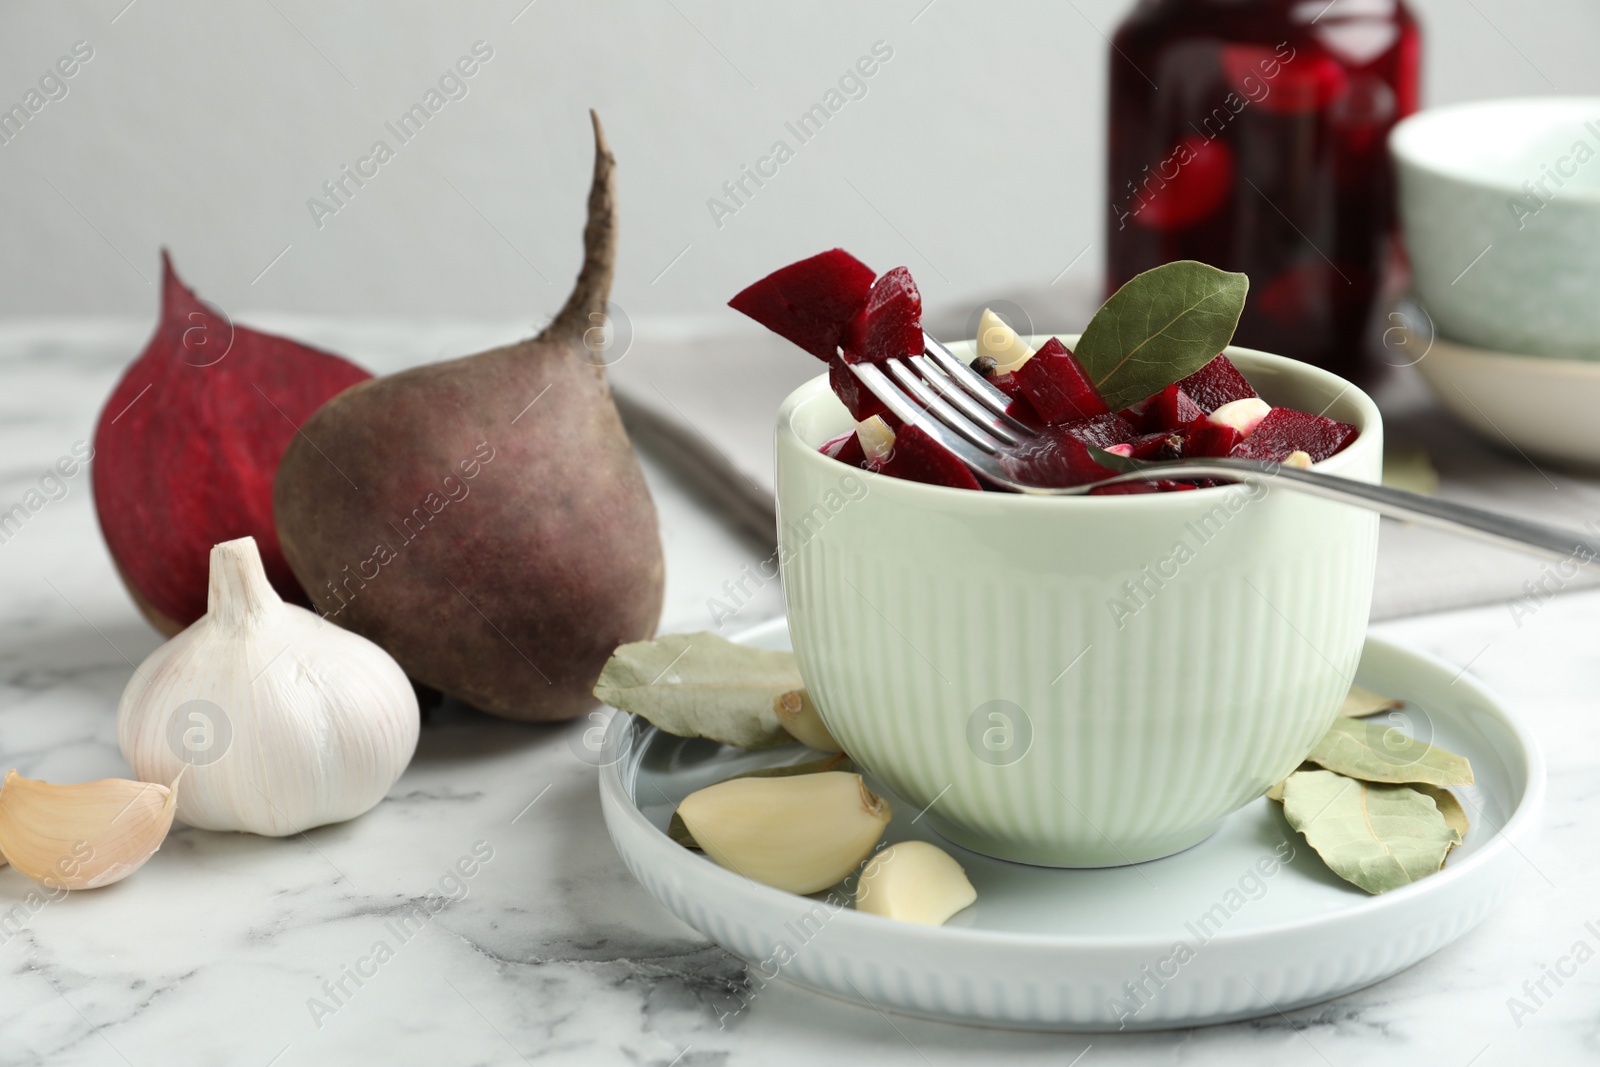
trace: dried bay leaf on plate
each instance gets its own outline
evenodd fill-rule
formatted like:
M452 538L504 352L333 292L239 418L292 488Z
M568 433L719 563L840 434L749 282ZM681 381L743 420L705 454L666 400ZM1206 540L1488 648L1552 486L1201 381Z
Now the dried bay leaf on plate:
M778 721L772 705L777 696L804 687L793 653L759 649L730 642L710 632L670 635L620 646L607 662L594 689L595 696L606 704L641 716L665 732L682 737L702 737L743 748L766 748L793 741Z
M1363 687L1352 685L1339 711L1340 718L1363 718L1385 711L1398 709L1405 706L1404 701L1384 696Z
M819 759L796 764L762 768L731 776L723 781L729 781L740 778L761 777L780 777L847 769L849 759L842 753L836 753ZM667 829L668 836L675 842L687 848L696 849L700 848L681 816L674 810Z
M1431 796L1405 785L1367 783L1325 770L1295 772L1284 784L1284 814L1335 874L1374 895L1406 885L1439 870L1450 850L1462 840L1459 833L1451 827Z
M1283 791L1287 778L1269 788L1265 795L1267 799L1281 804L1283 800ZM1317 769L1316 765L1308 763L1302 763L1296 771Z
M1305 759L1330 771L1369 782L1394 784L1423 783L1438 786L1468 785L1474 781L1472 771L1466 758L1413 738L1394 727L1355 719L1339 718Z
M1231 341L1245 303L1250 281L1245 274L1228 272L1191 260L1180 260L1161 265L1129 280L1100 307L1086 327L1074 351L1108 406L1115 411L1139 401L1192 374L1215 358Z
M1470 827L1470 822L1459 799L1451 790L1422 783L1410 783L1410 787L1432 798L1448 825L1464 838Z

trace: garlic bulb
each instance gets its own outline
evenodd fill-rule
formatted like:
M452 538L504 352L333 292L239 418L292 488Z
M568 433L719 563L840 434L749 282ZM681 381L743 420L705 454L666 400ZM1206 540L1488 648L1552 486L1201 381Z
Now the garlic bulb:
M253 538L218 543L211 551L208 613L150 655L127 684L118 709L118 736L122 753L142 780L167 784L187 767L177 802L177 818L195 827L282 836L361 815L380 801L409 762L419 735L419 713L415 694L404 672L381 647L300 607L284 603L269 584Z

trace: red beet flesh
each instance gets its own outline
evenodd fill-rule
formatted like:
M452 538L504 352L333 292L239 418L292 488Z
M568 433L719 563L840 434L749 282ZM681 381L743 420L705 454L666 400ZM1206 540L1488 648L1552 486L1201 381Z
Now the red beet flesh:
M932 437L915 425L905 425L896 430L892 453L887 461L880 466L879 473L892 477L961 489L980 490L981 486L965 464L935 441Z
M865 304L850 322L844 341L845 356L848 362L865 361L872 362L923 353L924 343L921 322L922 307L920 293L906 267L895 267L874 282Z
M1001 467L1011 477L1021 482L1047 487L1070 487L1114 476L1117 472L1101 465L1092 458L1084 442L1060 427L1049 427L1042 436L1000 456Z
M1146 432L1171 431L1203 418L1207 414L1178 384L1172 384L1150 397L1144 409L1141 425Z
M855 375L841 357L835 355L829 362L829 380L831 389L844 404L856 421L863 421L875 415L886 413L888 409Z
M1055 424L1088 419L1107 414L1109 409L1081 365L1067 348L1056 338L1052 338L1015 372L1017 386L1035 411L1048 423Z
M1197 371L1176 383L1206 414L1228 402L1258 396L1253 388L1226 356L1219 355Z
M113 390L104 407L94 435L93 492L101 527L111 554L142 611L163 632L176 632L206 613L209 552L217 542L253 536L272 586L288 601L309 605L283 557L273 520L273 481L282 455L300 425L328 399L372 375L340 357L231 323L227 316L205 304L181 282L164 252L161 317L153 337Z
M828 360L834 356L852 320L866 303L876 275L870 268L841 249L834 249L784 267L747 287L729 301L729 305L821 359Z
M1293 451L1303 451L1309 454L1313 462L1319 462L1343 450L1357 436L1358 430L1352 425L1317 415L1288 408L1274 407L1250 435L1233 450L1232 454L1240 457L1282 462Z

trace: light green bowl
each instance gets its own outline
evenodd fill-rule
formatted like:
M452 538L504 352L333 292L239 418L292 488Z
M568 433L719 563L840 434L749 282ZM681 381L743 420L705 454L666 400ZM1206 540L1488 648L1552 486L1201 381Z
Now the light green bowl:
M1600 360L1600 147L1600 97L1562 97L1488 101L1428 110L1400 122L1391 135L1390 148L1398 170L1400 213L1416 291L1442 337L1484 349L1552 358Z
M1137 496L1055 498L956 490L867 474L821 455L817 447L853 425L823 376L797 389L780 409L776 446L781 560L788 619L803 676L831 732L866 770L919 807L936 831L967 848L1006 859L1064 867L1110 866L1158 858L1191 847L1294 768L1331 724L1361 653L1373 580L1378 524L1375 513L1295 494L1240 486ZM1357 425L1360 437L1317 469L1370 482L1381 477L1382 432L1379 412L1365 393L1328 372L1278 356L1232 348L1226 352L1269 402L1319 412Z

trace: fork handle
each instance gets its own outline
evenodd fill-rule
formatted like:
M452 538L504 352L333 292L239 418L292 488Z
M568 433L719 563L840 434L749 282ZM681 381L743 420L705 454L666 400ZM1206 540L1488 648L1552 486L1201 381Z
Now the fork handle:
M1279 486L1330 500L1369 508L1389 517L1467 535L1483 541L1559 561L1570 561L1600 574L1600 543L1564 528L1371 483L1259 461L1225 458L1144 466L1098 484L1106 484L1162 478L1222 477L1270 487Z

